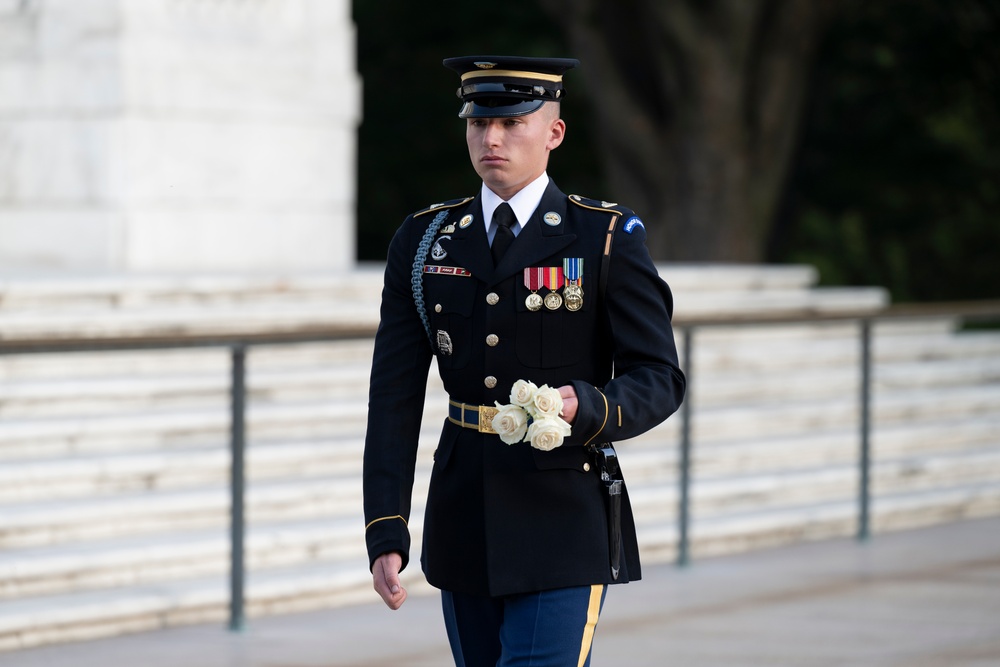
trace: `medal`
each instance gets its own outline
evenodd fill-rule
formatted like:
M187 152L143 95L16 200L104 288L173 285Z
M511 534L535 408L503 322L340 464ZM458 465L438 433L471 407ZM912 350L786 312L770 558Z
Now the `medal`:
M525 304L528 309L533 312L540 310L543 304L543 298L536 293L542 284L542 275L545 269L541 267L528 267L523 270L524 284L531 292L525 300Z
M582 274L584 258L563 258L563 270L565 275L566 285L564 292L565 302L567 310L573 311L577 311L581 309L583 305Z
M582 291L578 286L567 286L564 292L565 303L567 310L576 312L581 309L583 304Z
M562 267L544 267L543 272L543 282L545 286L551 290L549 294L545 296L544 301L545 306L550 310L558 310L562 305L562 298L557 291L563 286L564 280Z

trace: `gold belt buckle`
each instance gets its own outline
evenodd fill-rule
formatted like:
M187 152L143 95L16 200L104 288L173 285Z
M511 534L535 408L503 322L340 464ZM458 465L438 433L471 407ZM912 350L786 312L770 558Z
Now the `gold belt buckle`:
M499 411L496 407L484 406L479 406L479 410L478 431L481 433L492 434L496 434L496 432L492 426L492 422L494 418Z

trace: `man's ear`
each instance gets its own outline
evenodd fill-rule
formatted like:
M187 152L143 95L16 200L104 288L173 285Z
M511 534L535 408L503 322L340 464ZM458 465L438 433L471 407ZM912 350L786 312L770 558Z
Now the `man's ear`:
M552 123L546 148L551 151L558 147L563 141L565 137L566 128L566 124L561 118L557 118Z

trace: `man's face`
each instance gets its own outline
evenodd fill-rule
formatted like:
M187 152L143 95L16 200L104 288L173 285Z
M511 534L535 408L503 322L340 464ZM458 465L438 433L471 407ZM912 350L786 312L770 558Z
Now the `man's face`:
M560 145L565 133L565 124L558 116L558 108L552 108L555 103L548 103L536 112L523 116L508 118L467 118L467 142L472 163L476 171L490 189L506 201L545 171L550 151Z

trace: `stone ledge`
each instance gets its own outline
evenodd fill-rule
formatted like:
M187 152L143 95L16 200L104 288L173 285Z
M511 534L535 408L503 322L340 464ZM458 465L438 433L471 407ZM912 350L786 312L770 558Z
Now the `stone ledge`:
M53 548L38 547L0 552L0 599L20 599L106 588L117 588L196 578L214 574L224 577L229 569L229 539L225 528L196 532L182 532L156 537L132 537ZM305 565L318 561L364 562L366 558L360 517L342 517L310 522L255 523L247 527L245 562L250 571Z
M207 579L15 601L0 606L0 650L9 650L71 639L82 639L207 620L219 621L225 617L227 600L224 580L218 576ZM856 508L852 502L838 502L730 516L713 520L697 520L692 527L692 552L695 558L799 541L849 535L855 532ZM348 604L371 599L370 578L366 568L353 563L346 565L325 564L306 568L264 570L252 574L248 584L248 612L250 616ZM1000 488L993 487L970 496L968 489L952 489L935 492L880 498L872 517L875 531L887 531L950 520L1000 513ZM641 549L645 562L665 562L676 558L676 528L671 522L639 525ZM427 592L415 571L406 572L405 582L411 593Z
M224 446L203 449L79 456L71 458L6 462L0 469L0 503L19 503L89 496L96 499L114 494L155 493L214 484L226 486L231 455ZM697 441L692 456L696 476L731 474L766 474L790 469L853 463L856 459L857 427L845 425L835 429L782 436L751 437L746 434L733 440ZM259 442L250 445L247 452L247 473L250 484L298 476L360 476L363 434L337 441L321 440ZM924 424L905 422L878 426L872 434L879 459L965 453L992 446L1000 429L1000 416L985 414L976 418L960 416ZM641 483L675 476L677 463L677 430L660 426L644 435L618 444L630 482ZM422 465L429 465L429 457L437 438L437 423L425 424L419 456Z
M19 380L14 377L0 386L0 417L7 419L58 419L69 415L156 414L196 409L226 410L230 399L230 380L228 372L179 374L176 369L174 374ZM758 346L753 353L734 348L696 360L699 376L698 405L742 402L764 398L818 399L848 395L857 390L857 345L799 345L772 350L766 376L761 378L762 368L744 368L751 363L760 367ZM360 358L354 362L312 368L256 370L253 361L247 379L248 397L254 408L272 404L305 403L345 401L354 405L358 396L366 394L371 361ZM1000 381L1000 359L957 359L886 363L876 358L873 387L877 393L899 389L977 385Z
M0 423L0 456L9 459L36 450L38 456L59 451L80 453L158 447L179 447L228 442L229 415L225 409L180 411L163 414L106 415L90 418L10 420ZM857 398L854 394L777 402L764 399L736 404L694 405L693 434L698 442L744 437L776 436L838 428L843 424L856 424L858 412ZM880 425L905 421L929 424L939 419L994 413L1000 409L1000 386L992 385L902 388L875 396L872 417ZM350 438L364 432L366 420L363 397L354 402L328 402L308 404L268 405L253 406L247 416L250 438ZM443 393L434 393L425 406L424 424L440 424L445 415ZM680 421L674 417L665 424L666 433L676 433Z

